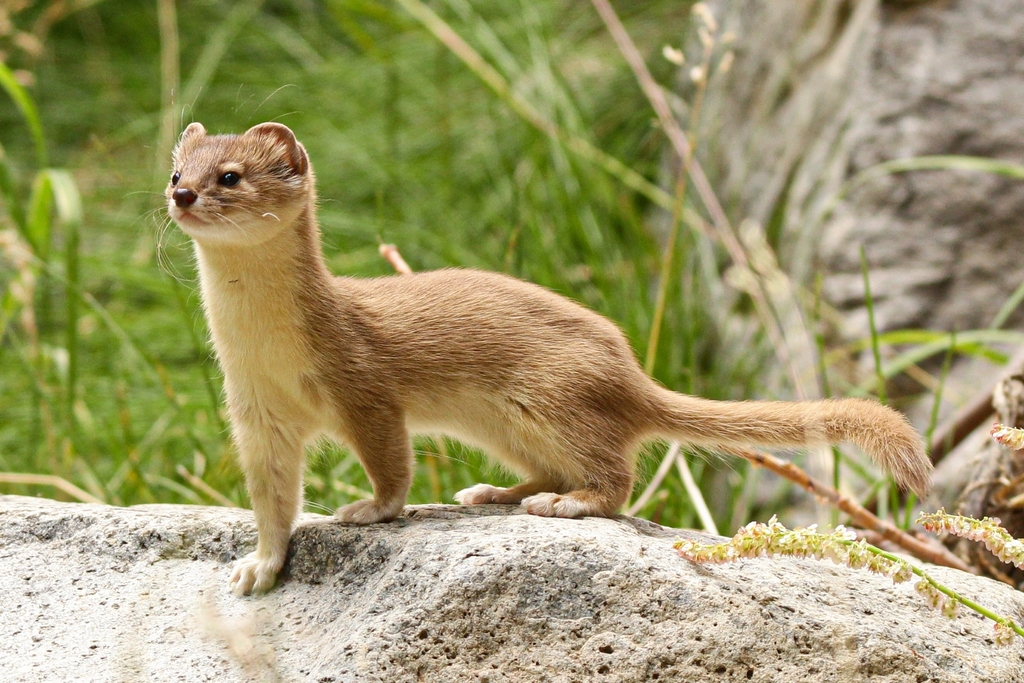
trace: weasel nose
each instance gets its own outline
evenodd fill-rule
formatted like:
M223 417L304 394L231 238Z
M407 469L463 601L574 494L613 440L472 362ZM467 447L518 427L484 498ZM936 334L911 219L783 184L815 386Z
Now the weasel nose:
M191 189L183 188L175 189L172 195L174 201L177 206L181 208L186 208L194 204L198 197L197 193Z

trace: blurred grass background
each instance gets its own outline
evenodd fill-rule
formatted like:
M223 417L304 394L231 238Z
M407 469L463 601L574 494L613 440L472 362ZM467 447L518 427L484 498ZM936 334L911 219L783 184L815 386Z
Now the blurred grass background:
M162 196L174 137L192 119L215 132L237 132L270 119L289 125L309 150L319 181L324 248L336 273L369 276L392 272L376 248L394 242L414 270L464 265L509 273L566 294L619 323L642 360L648 353L660 282L665 283L660 341L649 362L655 377L670 388L714 398L792 398L792 387L773 370L777 352L744 294L724 295L724 252L695 229L681 229L663 260L672 221L666 209L531 125L398 3L382 0L259 0L134 3L123 0L19 1L0 9L0 43L7 96L0 98L0 230L7 231L0 252L0 472L56 475L109 504L176 502L246 504L220 404L220 380L202 318L189 243L165 218ZM567 0L495 2L432 0L427 4L548 122L616 158L649 181L672 186L671 155L645 96L592 6ZM688 2L625 0L614 4L658 82L671 94L681 71L662 47L679 47L693 20ZM480 455L446 440L419 439L417 472L410 503L449 501L456 490L479 481L509 481ZM327 446L310 459L306 494L311 508L332 509L370 490L353 456ZM756 510L746 464L697 461L691 464L718 520L743 522ZM692 525L696 518L673 470L640 513L670 525ZM45 486L5 483L0 492L68 496ZM816 306L805 301L804 316L817 331ZM642 458L641 487L658 460ZM685 118L688 103L671 100Z

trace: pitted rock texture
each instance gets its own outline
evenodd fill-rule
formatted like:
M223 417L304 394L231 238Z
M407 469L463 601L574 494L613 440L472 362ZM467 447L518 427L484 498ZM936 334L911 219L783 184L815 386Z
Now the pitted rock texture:
M653 681L1024 681L1024 643L995 647L991 623L971 613L950 621L925 605L912 586L818 561L751 560L731 565L697 567L678 557L670 545L679 532L630 518L566 520L532 517L509 507L410 506L397 522L359 528L306 514L293 537L290 560L280 584L265 597L237 599L226 590L231 559L251 550L255 539L251 512L186 506L102 507L9 496L0 499L0 678L5 681L483 681L498 682ZM1024 596L1001 584L936 568L935 576L980 602L1024 621Z

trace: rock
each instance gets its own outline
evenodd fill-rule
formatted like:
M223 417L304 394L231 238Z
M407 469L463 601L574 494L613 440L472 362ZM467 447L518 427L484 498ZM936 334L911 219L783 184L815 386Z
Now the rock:
M934 170L882 176L851 189L845 185L860 172L884 161L929 155L971 155L1024 164L1024 76L1019 57L1024 51L1024 15L1017 0L894 2L830 0L743 0L739 2L711 2L724 31L735 33L735 59L729 72L712 77L697 136L701 142L698 152L735 223L749 217L777 233L781 260L795 280L807 286L819 265L825 274L825 298L845 312L844 336L861 339L869 334L859 253L863 246L869 263L878 325L883 330L918 328L961 330L987 327L1024 277L1024 265L1016 247L1024 237L1024 182L981 172ZM693 99L688 64L679 77L683 97ZM693 64L699 41L688 40ZM1020 310L1009 322L1019 327L1024 315ZM842 188L851 190L837 203Z
M884 6L878 17L877 39L866 76L857 91L856 140L850 149L850 175L888 159L941 154L975 155L1018 163L1024 162L1024 122L1019 115L1024 103L1024 76L1015 57L1024 51L1024 19L1019 4L1010 0L981 0L973 2L923 3L907 8ZM827 229L821 252L831 273L859 273L858 247L863 244L872 267L881 272L892 269L931 276L896 279L885 287L880 314L887 329L927 326L932 329L957 330L986 327L1024 277L1024 267L1014 248L1024 237L1024 183L982 172L924 171L880 178L852 193L843 211L850 220L837 220ZM851 327L854 334L867 332L866 318Z
M409 506L405 517L389 524L350 528L315 515L304 515L294 538L285 577L268 596L238 599L226 590L231 559L251 549L256 536L249 511L168 505L119 508L0 496L0 677L5 681L389 681L769 681L1024 681L1024 641L1003 648L992 644L992 623L970 612L951 622L925 605L911 586L820 561L750 560L731 565L697 567L678 557L670 545L678 532L636 519L546 519L522 514L514 507ZM1024 596L1003 585L950 570L934 569L935 577L984 604L1022 621Z

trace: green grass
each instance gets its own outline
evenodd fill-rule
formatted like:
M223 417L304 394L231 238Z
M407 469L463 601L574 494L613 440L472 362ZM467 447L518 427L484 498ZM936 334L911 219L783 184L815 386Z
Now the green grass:
M168 133L198 119L212 132L238 132L267 119L291 126L310 152L320 185L320 214L328 263L339 274L370 276L391 273L376 251L381 242L395 243L414 270L461 265L506 272L556 290L617 321L642 359L650 339L660 339L648 362L658 380L672 388L715 398L772 397L763 372L777 358L744 296L723 295L724 252L687 226L675 233L673 253L665 254L657 225L672 194L657 194L667 147L637 83L590 5L564 1L494 3L436 0L428 6L490 66L474 70L397 3L370 0L162 3L163 17L150 4L105 0L69 15L50 28L38 59L12 49L0 79L7 96L0 103L0 230L17 225L38 258L29 267L38 284L32 306L39 334L25 326L13 292L20 274L0 255L0 472L56 474L110 503L246 501L220 404L220 380L202 318L189 242L164 217L162 191L169 170ZM477 453L451 442L416 441L420 457L410 502L450 501L452 492L478 481L509 481ZM657 0L615 3L660 84L671 87L677 68L659 56L664 43L679 44L690 16L684 4ZM353 457L328 446L309 459L307 494L311 508L335 508L370 488ZM720 520L754 513L744 464L697 461L692 465ZM670 524L690 524L695 517L674 471L643 513ZM975 338L963 333L955 342L957 352L985 352L996 331ZM908 342L940 354L954 343L938 334ZM0 483L0 492L56 494L48 488ZM27 30L46 3L36 3L14 19ZM36 84L24 92L13 77L14 69L30 70ZM645 457L640 468L649 477L658 458ZM81 215L74 213L74 189L82 197ZM651 335L657 308L661 317L659 333Z

